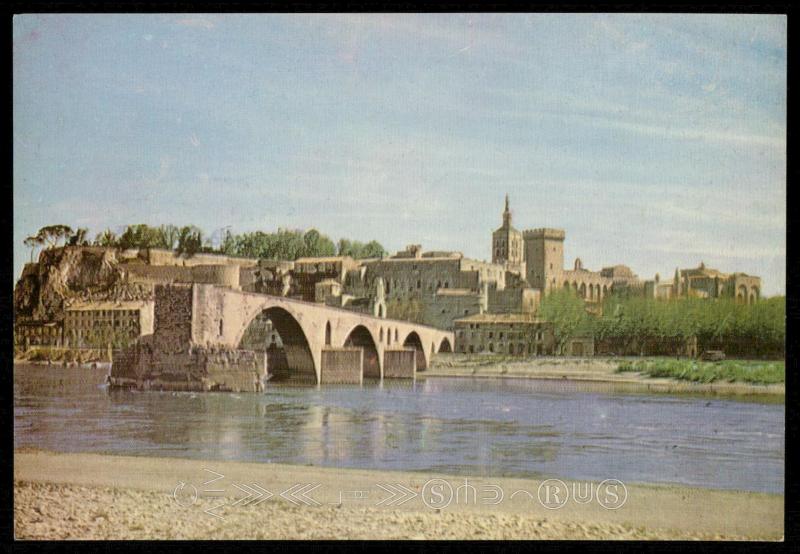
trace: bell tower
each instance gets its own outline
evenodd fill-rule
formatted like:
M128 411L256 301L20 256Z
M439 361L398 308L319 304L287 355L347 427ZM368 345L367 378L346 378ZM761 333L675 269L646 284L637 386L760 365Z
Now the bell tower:
M505 208L502 214L503 225L495 231L492 236L492 262L496 264L504 265L508 271L512 271L517 273L524 277L524 243L522 233L513 227L508 195L506 193L505 200Z

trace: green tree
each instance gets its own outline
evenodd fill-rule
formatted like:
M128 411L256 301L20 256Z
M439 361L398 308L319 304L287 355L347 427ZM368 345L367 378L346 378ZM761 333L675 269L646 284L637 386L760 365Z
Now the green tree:
M115 233L109 229L104 230L96 235L94 242L94 246L113 247L117 246L117 237Z
M197 253L202 251L204 243L202 230L194 226L184 226L178 231L177 245L175 250L178 255L182 255L190 257Z
M591 331L591 321L587 313L584 301L576 295L573 291L565 289L555 289L548 293L542 300L538 310L538 316L552 324L557 346L557 352L562 352L565 344L572 337L578 334Z
M343 238L338 241L337 253L341 256L350 256L355 259L378 258L383 256L387 253L379 242L373 240L365 244L359 241L353 241Z
M373 240L364 245L359 258L379 258L384 257L387 253L383 246L375 240Z
M332 240L315 229L310 229L303 234L303 238L304 248L302 252L302 256L313 257L335 256L336 252L336 248Z
M181 230L176 226L169 224L159 226L156 231L156 235L158 239L158 247L164 249L173 250L177 248Z
M142 248L158 248L162 247L162 238L158 229L149 226L145 224L137 224L128 226L118 240L118 246L123 249Z

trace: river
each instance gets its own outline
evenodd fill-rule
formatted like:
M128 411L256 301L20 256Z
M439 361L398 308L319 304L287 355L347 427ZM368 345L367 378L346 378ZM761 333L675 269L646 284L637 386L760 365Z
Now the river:
M624 482L672 483L713 488L784 493L784 404L713 396L583 391L576 383L543 380L431 378L416 383L386 382L382 385L306 387L271 386L263 393L182 393L109 390L103 383L106 370L14 365L14 448L33 447L45 450L300 464L373 469L440 472L479 476L556 477L579 480L619 479Z

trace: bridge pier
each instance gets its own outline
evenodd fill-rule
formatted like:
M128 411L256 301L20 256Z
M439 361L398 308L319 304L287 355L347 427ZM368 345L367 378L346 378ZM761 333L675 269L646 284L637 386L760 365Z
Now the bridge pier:
M412 348L398 348L396 349L386 349L384 353L384 379L416 379L416 369L417 351Z
M363 378L364 352L362 348L343 348L325 347L322 351L321 359L320 384L363 384Z

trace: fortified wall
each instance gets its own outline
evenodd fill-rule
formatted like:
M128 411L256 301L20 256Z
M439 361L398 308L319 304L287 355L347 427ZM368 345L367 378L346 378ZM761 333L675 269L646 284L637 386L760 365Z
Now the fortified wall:
M189 266L167 265L133 265L124 267L125 275L128 282L145 284L153 286L157 284L170 283L195 283L215 284L240 290L240 267L235 265L198 265Z

